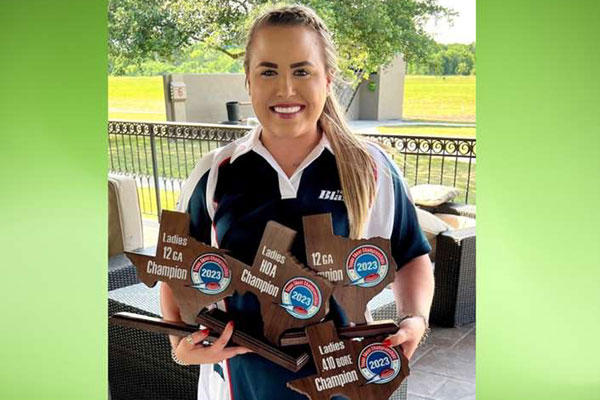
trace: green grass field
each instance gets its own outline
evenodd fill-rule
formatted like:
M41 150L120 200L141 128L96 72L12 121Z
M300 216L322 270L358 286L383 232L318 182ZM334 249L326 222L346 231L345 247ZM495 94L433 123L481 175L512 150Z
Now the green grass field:
M137 189L139 201L144 217L149 219L158 220L156 213L157 206L156 201L156 190L152 187L139 187L138 185ZM179 197L180 192L176 190L161 190L160 193L161 208L168 210L175 210L177 200Z
M475 122L475 76L453 76L441 77L408 75L405 80L404 119L453 122ZM166 120L162 82L162 77L109 77L109 119L140 120L162 121ZM382 133L392 133L396 131L388 127ZM455 133L471 136L468 132L462 132L456 131Z
M472 127L448 127L426 126L384 126L382 127L377 127L377 132L384 134L397 134L421 136L437 136L460 137L465 137L474 138L476 133L476 128Z
M404 107L403 114L404 119L411 120L441 121L448 122L475 122L475 98L476 76L447 76L443 77L429 76L416 76L408 75L405 81Z
M114 77L110 76L108 82L109 120L117 119L139 121L166 121L166 114L165 110L162 77Z

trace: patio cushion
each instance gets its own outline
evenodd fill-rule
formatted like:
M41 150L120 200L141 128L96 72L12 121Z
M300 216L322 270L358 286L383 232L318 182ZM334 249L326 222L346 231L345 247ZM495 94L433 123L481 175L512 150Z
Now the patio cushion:
M474 218L470 218L465 216L456 215L452 214L436 213L434 215L445 223L450 226L450 228L454 230L468 228L476 226L476 221Z
M132 177L110 173L108 179L109 203L109 257L126 251L130 251L138 248L143 247L143 230L142 221L138 197L135 180Z
M410 190L413 200L416 205L431 206L436 206L451 201L460 194L460 191L456 188L448 186L428 184L424 184L411 187Z

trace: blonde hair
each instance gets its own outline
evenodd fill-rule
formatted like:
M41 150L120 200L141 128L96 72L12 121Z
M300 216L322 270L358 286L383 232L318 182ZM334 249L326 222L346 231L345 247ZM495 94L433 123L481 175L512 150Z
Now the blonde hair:
M351 238L360 238L368 217L370 208L375 196L376 191L375 164L365 145L363 140L352 133L347 123L345 116L334 94L330 91L327 96L323 110L318 122L331 145L334 152L344 200L348 214ZM247 80L249 69L250 49L254 35L262 26L304 26L310 28L318 34L322 45L325 61L326 71L332 82L337 79L339 71L337 63L337 55L330 33L321 18L310 8L299 5L293 5L274 8L266 11L255 19L248 32L245 50L244 65Z

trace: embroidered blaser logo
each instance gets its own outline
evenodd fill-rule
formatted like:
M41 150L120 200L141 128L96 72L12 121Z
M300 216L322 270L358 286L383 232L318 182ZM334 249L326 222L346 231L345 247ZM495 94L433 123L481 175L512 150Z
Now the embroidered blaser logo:
M326 200L343 201L343 197L342 192L341 190L329 191L331 190L321 190L320 194L318 198L324 200Z

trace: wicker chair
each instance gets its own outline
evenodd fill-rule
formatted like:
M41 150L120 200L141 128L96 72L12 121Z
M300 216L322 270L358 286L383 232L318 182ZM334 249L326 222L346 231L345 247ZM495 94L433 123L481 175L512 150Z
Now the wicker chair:
M171 400L195 400L197 396L197 390L199 370L197 366L182 367L172 361L170 353L170 344L167 336L160 334L147 332L125 327L109 325L108 331L109 341L109 383L112 400L137 400L142 399ZM160 317L159 300L159 284L151 289L141 283L134 285L120 288L109 292L108 299L108 307L109 315L119 312L129 312L156 317Z
M475 248L476 238L475 228L467 228L459 230L451 231L441 233L437 238L436 261L434 270L435 282L435 291L429 320L434 324L442 326L453 327L463 325L475 321L475 284L476 268L475 264L476 254Z
M119 254L109 258L108 269L108 291L114 291L113 290L140 283L138 278L136 269L127 257L123 254Z
M434 297L430 314L430 322L434 325L449 327L455 327L475 321L475 243L476 235L475 228L467 228L458 230L444 232L437 236L436 261L434 265L435 288ZM369 308L373 319L390 319L397 320L396 306L390 289L386 289L369 303Z
M430 318L431 322L441 326L454 327L475 321L475 260L476 256L475 247L476 233L473 227L459 230L447 232L438 235L436 246L436 260L434 273L435 277L435 293ZM476 205L448 202L435 207L419 206L421 208L433 214L437 213L450 214L476 219Z

